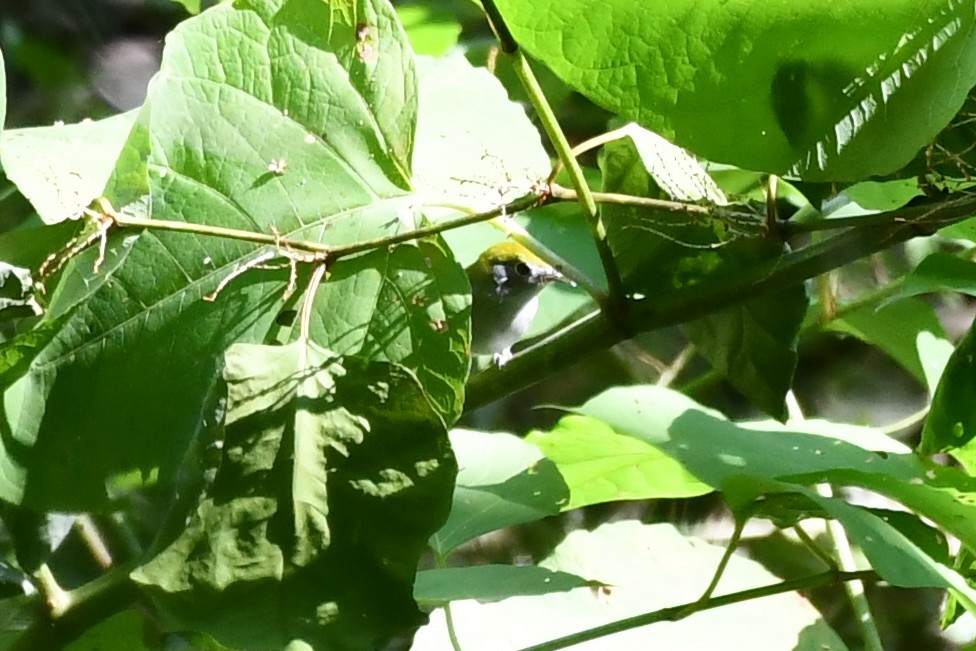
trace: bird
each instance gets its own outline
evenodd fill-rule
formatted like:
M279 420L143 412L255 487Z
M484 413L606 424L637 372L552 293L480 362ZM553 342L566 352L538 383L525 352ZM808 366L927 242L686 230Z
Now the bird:
M488 248L466 269L472 292L472 329L471 352L477 355L491 355L494 363L500 368L512 359L511 347L528 332L538 310L539 294L544 287L553 282L569 282L561 272L528 250L525 246L513 241L504 241Z

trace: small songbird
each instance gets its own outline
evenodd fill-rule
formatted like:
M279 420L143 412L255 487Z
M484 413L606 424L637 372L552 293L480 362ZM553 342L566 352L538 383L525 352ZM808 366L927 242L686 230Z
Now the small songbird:
M511 347L526 334L538 310L540 292L549 282L567 280L560 272L518 243L506 241L487 248L467 270L472 292L472 353L482 355L492 355L493 360L500 368L512 358Z

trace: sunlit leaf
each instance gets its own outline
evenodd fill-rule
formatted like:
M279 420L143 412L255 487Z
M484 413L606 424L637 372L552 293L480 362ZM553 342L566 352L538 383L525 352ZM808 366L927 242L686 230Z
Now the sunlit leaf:
M873 0L845 0L824 11L822 5L786 3L763 6L761 12L751 3L716 0L684 0L648 5L632 0L551 0L527 3L516 0L498 0L497 5L519 44L597 104L659 133L707 159L775 173L791 171L810 179L859 179L900 169L950 121L976 81L974 6L953 0L890 0L882 6Z

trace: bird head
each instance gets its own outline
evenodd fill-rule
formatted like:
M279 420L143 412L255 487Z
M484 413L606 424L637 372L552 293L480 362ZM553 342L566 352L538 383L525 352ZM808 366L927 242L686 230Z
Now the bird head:
M511 347L526 334L538 310L538 294L548 283L567 280L560 272L520 244L512 241L507 241L488 247L467 270L472 290L472 353L491 355L500 367L511 358Z

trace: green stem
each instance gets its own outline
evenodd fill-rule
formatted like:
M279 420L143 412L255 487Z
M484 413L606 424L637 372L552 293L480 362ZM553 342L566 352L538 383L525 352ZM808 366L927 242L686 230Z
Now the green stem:
M626 331L641 332L679 324L711 314L759 296L788 288L815 276L917 236L930 234L946 224L964 219L976 212L976 197L966 196L934 206L914 207L875 216L871 226L850 229L802 249L727 275L709 278L696 285L635 302L624 314L625 328L612 326L596 312L588 314L519 352L502 368L489 368L469 380L465 409L470 411L524 388L578 361L581 351L596 351L608 348L628 337Z
M117 226L127 228L139 228L211 236L277 246L282 249L317 254L330 261L359 253L426 237L489 220L504 214L512 214L530 209L543 201L539 193L531 193L488 211L464 215L393 235L366 240L347 245L335 246L312 241L291 239L275 235L195 223L134 217L114 212L108 214Z
M95 580L69 591L63 592L58 608L49 606L46 617L39 617L18 638L16 643L11 647L11 651L31 651L35 649L49 649L62 648L88 630L94 623L102 621L125 608L139 597L138 590L128 575L138 564L135 561L115 566Z
M837 564L827 551L822 548L802 527L799 522L792 527L800 542L805 546L826 565L830 571L838 571Z
M520 50L512 53L514 69L524 88L556 152L558 158L565 167L577 194L578 202L582 209L600 258L607 281L609 299L606 304L601 303L601 308L607 309L611 320L617 324L625 300L622 281L606 236L606 230L601 220L600 214L593 196L587 184L581 167L573 154L570 146L528 62Z
M68 593L61 588L49 567L46 563L42 563L37 570L37 584L40 588L52 618L57 618L69 607L71 602Z
M518 46L495 4L492 0L483 0L482 4L488 17L489 23L498 38L502 51L508 54L513 54L518 50Z
M838 582L877 580L877 574L872 571L860 571L856 572L828 572L790 580L775 584L711 598L704 602L698 601L658 610L607 624L522 649L521 651L555 651L624 631L664 621L678 621L696 613L760 598L826 586Z
M696 603L707 603L712 596L718 585L738 545L748 518L744 515L740 515L736 520L735 528L727 546L722 556L711 581L702 595Z
M845 583L845 588L862 635L863 644L866 651L884 651L884 647L866 595L864 582L859 579ZM839 521L828 519L826 525L828 534L837 557L838 565L841 570L847 572L856 570L857 564L852 546L844 528ZM833 489L827 485L822 485L818 489L821 494L827 497L833 497Z
M449 602L444 605L446 627L453 651L462 651L462 650L456 630L450 603Z

